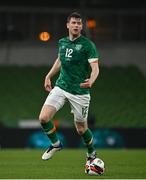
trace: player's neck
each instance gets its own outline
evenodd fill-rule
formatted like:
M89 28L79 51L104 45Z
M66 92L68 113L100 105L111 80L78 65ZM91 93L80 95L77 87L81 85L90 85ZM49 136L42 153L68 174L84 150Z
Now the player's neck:
M69 34L69 37L70 41L73 41L81 36L81 34L75 35Z

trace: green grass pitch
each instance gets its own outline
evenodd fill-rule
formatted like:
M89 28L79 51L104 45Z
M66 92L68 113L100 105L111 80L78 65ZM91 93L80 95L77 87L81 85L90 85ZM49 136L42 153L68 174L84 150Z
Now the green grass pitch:
M51 160L45 161L41 160L41 156L44 150L26 149L9 149L11 150L4 149L0 149L0 178L3 179L135 179L142 179L146 178L146 150L116 150L112 149L108 150L97 150L100 158L104 160L106 168L106 173L102 176L90 176L85 174L84 171L85 157L85 153L86 153L84 149L64 149L61 151L56 153Z

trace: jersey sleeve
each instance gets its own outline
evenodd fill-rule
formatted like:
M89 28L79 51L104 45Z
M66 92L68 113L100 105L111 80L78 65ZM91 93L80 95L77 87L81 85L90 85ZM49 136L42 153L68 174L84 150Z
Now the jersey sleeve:
M100 56L100 55L94 43L92 42L90 42L88 46L88 51L87 49L88 55L88 61L89 63L99 60Z

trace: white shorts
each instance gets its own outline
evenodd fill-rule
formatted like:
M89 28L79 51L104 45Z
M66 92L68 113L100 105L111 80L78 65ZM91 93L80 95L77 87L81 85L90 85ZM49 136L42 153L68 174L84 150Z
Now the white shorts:
M56 86L51 90L51 91L45 101L44 105L50 105L56 108L57 112L60 108L62 108L65 103L66 100L68 100L70 104L71 108L71 113L75 114L74 115L74 120L77 121L82 122L87 120L88 113L90 101L90 94L80 95L74 95L65 91L60 88Z

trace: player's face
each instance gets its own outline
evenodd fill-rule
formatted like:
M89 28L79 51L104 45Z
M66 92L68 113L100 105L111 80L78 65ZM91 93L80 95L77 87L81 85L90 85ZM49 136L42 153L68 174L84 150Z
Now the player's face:
M80 35L81 31L83 26L82 21L80 18L73 18L73 16L67 24L67 28L69 29L69 33L74 36L76 36Z

